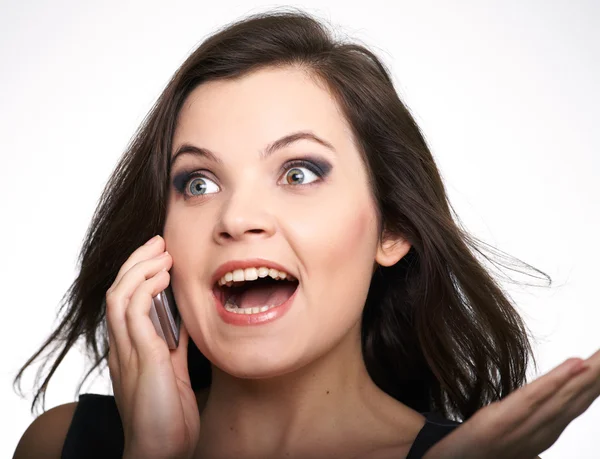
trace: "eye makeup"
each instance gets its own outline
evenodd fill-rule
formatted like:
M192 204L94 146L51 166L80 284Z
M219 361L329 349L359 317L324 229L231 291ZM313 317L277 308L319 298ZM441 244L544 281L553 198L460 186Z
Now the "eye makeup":
M283 164L280 170L280 176L284 172L292 168L297 167L304 167L306 168L322 179L326 177L330 172L332 168L331 164L324 160L318 158L310 157L305 157L307 158L292 160L287 162Z
M310 156L285 162L281 167L279 174L280 177L286 171L295 167L305 167L321 179L323 179L328 176L333 166L327 161L316 157ZM214 182L216 181L207 170L183 170L174 175L172 181L173 186L177 192L187 198L199 196L190 196L187 192L187 187L190 181L196 178L205 178ZM309 186L315 182L309 184L287 185L296 187L301 186Z
M200 170L183 170L175 175L173 178L172 183L176 191L181 194L185 195L186 188L191 179L198 178L204 178L215 181Z

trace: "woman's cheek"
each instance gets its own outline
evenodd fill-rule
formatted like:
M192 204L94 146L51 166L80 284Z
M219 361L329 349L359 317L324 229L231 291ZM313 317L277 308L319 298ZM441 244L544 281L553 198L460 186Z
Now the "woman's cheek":
M376 251L377 237L377 227L375 213L366 203L360 203L359 199L355 200L356 206L340 206L339 199L329 205L322 204L328 211L310 213L310 217L296 218L294 225L288 226L286 237L294 253L298 255L300 264L304 267L311 281L311 287L306 293L310 297L309 301L320 303L326 298L331 302L348 307L351 300L357 309L362 309L370 281ZM289 217L287 224L291 223L293 217Z
M322 254L322 258L329 264L340 266L341 261L349 259L358 261L357 258L369 257L374 258L377 239L377 227L375 213L368 205L357 200L353 206L341 205L338 199L336 202L319 212L314 212L311 218L305 219L301 229L299 233L308 247L312 247L315 253Z
M197 222L191 220L191 216L175 212L167 217L163 232L166 244L166 248L173 258L173 267L171 270L171 275L180 278L186 273L196 273L200 272L194 264L199 262L198 255L206 252L200 246L202 243L202 236L198 232Z

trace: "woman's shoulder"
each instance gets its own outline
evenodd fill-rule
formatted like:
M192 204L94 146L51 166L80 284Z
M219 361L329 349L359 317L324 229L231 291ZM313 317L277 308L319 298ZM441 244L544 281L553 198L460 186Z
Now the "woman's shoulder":
M13 459L27 459L61 457L63 446L73 419L74 414L77 410L78 402L72 402L54 407L37 417L26 430L22 436L16 448Z
M96 394L81 394L79 398L79 402L73 416L72 422L66 436L61 458L66 459L83 457L90 458L99 458L122 457L124 446L124 437L121 419L113 396Z
M123 457L124 439L121 420L113 396L96 394L81 394L77 402L69 403L52 408L38 417L29 427L22 437L15 452L13 459L56 458L66 459L86 457L90 459L97 458Z

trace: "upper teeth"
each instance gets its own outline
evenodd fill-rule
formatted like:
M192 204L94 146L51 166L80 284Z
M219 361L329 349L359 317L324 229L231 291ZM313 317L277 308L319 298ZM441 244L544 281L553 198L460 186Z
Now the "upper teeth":
M296 280L293 276L285 272L273 268L259 267L260 268L250 267L252 268L239 269L229 272L222 276L218 281L219 286L225 285L230 286L235 282L251 281L268 276L276 280L281 280L285 279L292 280Z

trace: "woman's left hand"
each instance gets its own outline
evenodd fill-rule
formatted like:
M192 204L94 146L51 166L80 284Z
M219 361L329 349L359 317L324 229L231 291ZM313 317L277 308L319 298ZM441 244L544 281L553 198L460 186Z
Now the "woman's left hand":
M570 422L583 413L600 395L600 350L596 353L586 360L578 359L569 359L548 373L513 392L503 399L484 407L427 451L423 459L532 459L552 446Z

